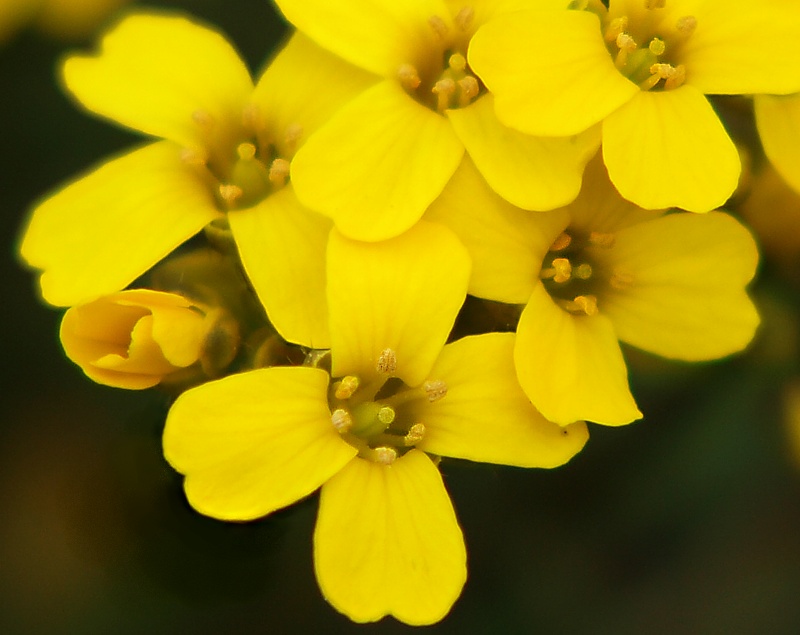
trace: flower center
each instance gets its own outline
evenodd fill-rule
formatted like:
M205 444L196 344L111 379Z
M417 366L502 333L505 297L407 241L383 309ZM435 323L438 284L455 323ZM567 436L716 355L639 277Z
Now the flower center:
M215 195L222 210L229 210L250 207L285 185L289 178L290 161L294 154L303 131L301 125L290 124L279 136L268 130L256 106L248 105L243 113L241 124L233 129L225 129L209 115L203 111L196 111L193 115L194 122L200 129L205 142L205 152L192 149L184 150L183 161L207 167L210 174Z
M641 90L670 90L681 86L686 78L686 67L681 62L681 50L696 28L697 20L692 16L683 16L676 19L665 13L666 0L640 0L645 10L637 10L627 14L612 16L605 8L599 9L592 0L588 0L586 8L600 15L604 40L618 70L627 78L639 86Z
M435 46L424 54L417 63L407 62L398 67L397 76L398 80L405 91L421 104L442 114L447 109L461 108L468 105L485 92L485 88L478 78L473 74L467 63L466 54L469 42L476 29L474 25L474 9L470 6L465 6L453 15L451 28L440 16L433 16L427 21L435 36Z
M632 283L631 274L609 265L608 252L613 249L615 238L614 233L586 232L567 228L553 242L543 262L540 277L547 291L556 303L565 310L575 315L593 316L599 313L598 301L611 289L622 290Z
M376 364L377 375L372 381L364 382L358 377L350 375L331 382L328 397L332 424L347 442L358 450L361 458L384 464L391 464L421 441L425 435L425 425L422 419L426 405L446 396L447 386L443 381L429 380L416 388L409 387L394 375L396 368L396 355L391 349L385 349Z

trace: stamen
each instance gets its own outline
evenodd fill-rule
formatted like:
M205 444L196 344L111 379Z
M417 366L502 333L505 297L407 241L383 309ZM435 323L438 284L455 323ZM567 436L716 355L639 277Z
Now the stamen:
M651 74L649 78L639 84L639 87L643 90L648 90L654 87L662 79L670 79L676 75L676 69L671 64L661 63L657 63L650 66L649 71Z
M390 375L395 373L397 365L397 361L395 352L392 349L388 348L382 351L379 356L376 365L377 372L382 375Z
M677 88L685 82L686 74L686 70L685 65L681 64L673 68L673 72L666 80L664 86L665 91Z
M587 263L584 263L573 269L572 274L577 278L583 280L587 280L592 277L593 271L591 265Z
M440 40L444 40L446 37L449 30L446 23L441 17L435 15L428 18L428 23L435 33Z
M286 128L284 135L284 142L287 148L287 153L293 154L296 148L298 143L302 136L304 131L303 126L297 123L291 123Z
M343 400L348 399L353 395L360 385L360 381L358 376L344 376L339 383L335 387L334 395L336 399Z
M447 384L441 380L429 380L423 383L423 389L427 395L428 401L432 403L438 401L446 396L448 389Z
M286 182L290 173L290 163L286 159L280 158L275 158L269 168L269 181L276 187L282 187Z
M588 239L590 244L597 247L606 248L612 248L615 242L615 234L610 232L600 232L592 231Z
M432 92L437 95L437 109L440 113L449 108L451 99L456 89L456 85L453 79L449 78L443 78L436 82L436 83L432 89Z
M552 265L555 272L553 277L553 281L560 284L569 281L571 277L572 269L571 262L566 258L557 258L552 261Z
M688 15L690 16L684 16L678 19L676 25L676 29L681 35L686 36L691 35L694 31L697 25L697 20L694 16Z
M341 433L347 432L353 426L353 420L349 412L346 409L341 408L334 410L331 416L332 423L336 430Z
M619 35L626 31L628 24L628 16L622 16L611 20L603 36L607 42L612 42L616 40Z
M421 80L417 70L412 64L402 64L398 70L398 78L402 86L408 91L412 91L419 87Z
M582 312L588 316L592 316L598 314L597 299L595 295L580 295L575 297L572 303L574 307L578 312Z
M460 88L459 100L459 104L462 108L468 106L474 98L478 96L480 89L477 79L471 75L467 75L457 82Z
M619 50L615 59L615 66L619 69L623 68L626 65L629 53L633 52L638 46L633 37L626 33L620 33L616 39L616 44Z
M207 130L213 127L215 120L211 114L204 110L195 110L191 115L194 122L199 126Z
M188 165L203 166L208 162L208 155L204 150L193 148L185 148L181 150L180 157L182 162Z
M398 455L396 450L391 447L379 447L372 449L369 453L369 457L375 462L384 465L391 465L396 460Z
M219 193L223 200L230 206L234 205L238 199L242 197L244 193L242 188L236 185L230 184L220 184L219 189Z
M550 248L550 251L560 251L567 248L572 242L572 238L567 232L563 232L556 237Z
M408 447L413 446L420 442L424 437L426 429L423 423L415 423L410 428L408 432L403 439L404 445Z
M655 9L664 8L667 0L645 0L645 9Z
M470 6L463 6L454 17L454 22L457 28L462 31L467 31L471 24L474 18L474 9Z
M621 291L630 287L635 282L635 276L629 271L619 269L615 269L609 279L609 284L613 289Z

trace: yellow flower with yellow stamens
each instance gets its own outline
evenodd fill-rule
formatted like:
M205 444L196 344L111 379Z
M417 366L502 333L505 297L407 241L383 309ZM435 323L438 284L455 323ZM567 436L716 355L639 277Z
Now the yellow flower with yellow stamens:
M528 134L549 135L575 134L602 121L603 156L612 182L623 196L641 207L652 209L675 207L702 213L721 206L736 188L740 167L737 151L707 98L706 94L786 94L800 91L800 5L780 0L732 3L726 0L611 0L608 10L599 0L575 0L569 6L580 10L529 10L496 17L477 31L467 56L471 66L495 97L497 117L505 124Z
M41 284L44 300L63 307L78 304L121 290L213 220L228 222L243 264L268 315L285 339L311 346L327 347L324 300L324 271L321 259L307 257L323 250L331 221L302 207L287 180L291 158L309 134L339 106L362 89L368 76L319 48L301 35L294 36L263 73L255 87L242 60L221 34L185 18L152 14L133 14L106 33L97 56L72 55L61 69L66 88L89 111L161 139L107 162L41 203L34 211L21 246L22 257L32 266L43 270ZM319 99L319 85L333 75L337 79Z
M718 211L700 215L642 210L619 196L609 181L599 156L587 166L582 192L572 204L545 214L535 214L510 206L481 182L474 167L466 162L425 217L445 223L458 233L474 260L469 292L475 296L521 306L514 358L520 383L536 408L550 420L562 423L583 419L609 425L625 424L642 417L628 388L626 367L619 344L619 340L667 358L691 361L716 359L742 350L752 338L760 318L744 287L754 275L758 259L755 243L746 229L732 217Z
M543 138L522 134L503 125L495 118L492 97L470 69L466 57L469 42L478 27L493 16L525 5L521 0L502 2L479 0L352 1L339 3L316 0L277 0L276 4L292 24L322 46L356 66L373 74L374 84L340 111L301 148L292 164L292 179L301 202L333 219L338 229L355 240L379 240L400 234L416 222L439 193L458 166L466 149L492 187L505 198L526 209L547 210L566 204L578 194L583 166L597 147L597 135L592 133L575 138Z
M514 334L496 333L469 337L444 345L466 293L470 259L454 235L443 226L422 222L401 236L379 244L352 241L333 230L327 250L331 343L328 372L320 366L258 369L211 382L183 393L171 408L163 435L166 459L185 476L187 500L200 512L224 520L244 521L260 517L293 503L321 487L320 509L314 537L315 571L324 596L336 608L357 622L375 621L389 614L409 624L430 624L443 618L457 598L466 579L466 553L460 528L436 465L440 456L529 467L556 467L578 452L588 438L585 423L561 427L542 418L517 384L513 363Z

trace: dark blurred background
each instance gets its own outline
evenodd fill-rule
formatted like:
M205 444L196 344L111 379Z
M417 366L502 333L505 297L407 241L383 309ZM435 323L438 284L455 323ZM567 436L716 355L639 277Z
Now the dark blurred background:
M0 416L0 634L166 634L407 632L411 629L390 619L371 626L355 626L323 602L313 577L311 541L317 503L314 497L257 523L225 524L199 516L184 503L180 481L160 456L160 434L167 403L157 391L134 393L93 385L61 353L57 332L60 313L38 302L34 276L17 260L16 247L29 208L40 196L109 155L132 144L139 137L84 114L65 97L54 78L55 63L68 49L91 46L94 37L65 44L26 27L0 47L0 198L2 202L2 384ZM733 360L696 366L670 364L630 351L634 388L646 420L617 430L593 426L591 442L569 465L554 471L523 470L453 461L441 465L468 543L470 579L449 617L427 630L438 633L747 634L800 633L800 450L792 448L784 397L797 372L798 285L765 265L756 291L766 323L750 352ZM286 31L268 0L186 0L148 5L180 8L221 27L257 71Z

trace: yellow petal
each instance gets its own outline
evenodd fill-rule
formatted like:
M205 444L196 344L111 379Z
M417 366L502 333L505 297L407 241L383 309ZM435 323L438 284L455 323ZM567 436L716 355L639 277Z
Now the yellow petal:
M800 191L800 96L776 97L765 95L757 95L754 100L756 120L759 134L765 153L781 175L795 190Z
M586 420L608 425L619 425L629 423L642 416L635 404L627 384L627 370L610 320L602 314L589 317L572 315L555 304L542 285L538 285L520 319L514 353L515 364L520 383L535 407L548 419L563 425L579 420Z
M679 54L687 69L687 81L706 94L737 94L760 93L785 94L800 91L800 75L797 64L800 57L800 10L797 3L784 0L765 0L755 3L736 3L735 10L728 0L706 0L694 4L690 13L697 19L697 27Z
M713 109L704 96L692 86L686 85L674 90L651 92L643 91L603 122L603 156L610 178L622 196L647 209L678 207L695 212L706 212L724 204L737 186L740 169L739 154Z
M576 137L539 137L523 134L501 124L494 113L494 101L490 93L468 107L455 110L448 110L447 114L456 132L483 176L492 188L505 199L518 207L529 210L548 210L565 205L576 197L580 189L582 172L587 158L586 153Z
M318 582L324 596L338 610L357 622L373 622L388 614L410 625L430 624L443 619L459 596L466 578L466 553L462 534L439 472L426 455L418 450L412 450L388 467L360 459L354 460L323 486L314 538L315 567Z
M181 161L179 148L168 142L159 142L110 160L41 203L34 211L21 246L21 254L30 266L43 270L40 282L43 296L47 302L60 306L76 305L122 289L219 215L212 193L202 173L196 168Z
M582 132L601 120L639 92L639 88L617 70L605 46L597 16L590 12L561 10L557 11L520 11L497 16L478 30L469 46L469 63L495 97L497 117L506 125L528 134L546 136L565 136Z
M262 148L272 144L277 148L279 156L290 157L309 135L329 119L334 112L377 80L375 76L345 62L338 57L319 47L303 34L298 32L294 34L277 56L269 63L257 84L251 100L256 107L256 115L263 120L255 127L259 132L259 141ZM324 99L319 98L324 92Z
M759 321L755 307L745 292L745 286L753 277L758 261L756 245L749 233L739 222L725 214L712 212L707 215L670 214L654 221L640 224L619 232L613 249L615 262L634 274L630 287L609 293L601 309L609 316L620 339L630 344L669 358L693 361L713 359L742 350L751 340Z
M331 217L341 233L358 240L381 240L398 235L413 225L442 190L461 160L463 149L448 120L411 99L396 83L386 81L368 89L342 109L310 138L293 159L291 176L298 198L310 208Z
M348 463L357 451L343 440L332 425L326 397L328 374L319 369L302 367L273 367L234 375L199 386L182 394L173 405L168 415L163 440L165 457L176 470L186 475L184 486L189 502L198 512L224 520L248 520L260 517L294 502L311 493Z
M445 224L456 233L469 252L473 262L469 293L479 297L514 304L525 304L538 281L543 258L556 236L567 227L569 220L567 213L561 210L538 214L519 209L500 197L487 186L470 158L466 157L441 195L426 212L425 218Z
M133 14L122 20L102 38L99 55L93 56L73 55L66 60L62 70L64 82L71 93L90 111L144 133L172 140L185 147L206 147L209 134L218 137L241 128L242 110L253 88L248 70L231 45L218 32L183 17L149 14Z
M355 65L379 75L392 76L401 64L416 62L421 51L441 49L441 44L436 31L427 23L431 17L437 16L452 28L448 10L442 0L405 0L401 3L390 0L349 0L345 2L328 2L324 0L276 0L277 5L287 19L300 31L305 33L321 46Z
M448 393L436 402L426 405L422 418L426 427L424 440L417 445L419 449L439 455L478 461L527 467L555 467L566 462L580 450L588 438L587 426L582 422L563 427L547 420L534 408L519 386L513 360L515 337L513 333L493 333L467 337L445 346L430 375L430 379L445 381Z
M312 348L326 348L330 346L325 285L325 252L328 234L332 225L329 219L306 209L298 202L290 184L252 208L229 212L228 219L245 270L272 324L285 340Z
M421 222L400 237L381 243L363 243L346 239L335 231L331 232L328 248L328 296L331 330L332 374L337 377L348 375L370 376L375 374L375 365L382 351L392 348L397 358L397 376L410 386L416 386L424 380L445 342L466 294L470 265L469 256L454 234L442 225Z

